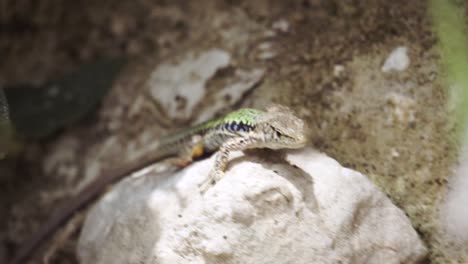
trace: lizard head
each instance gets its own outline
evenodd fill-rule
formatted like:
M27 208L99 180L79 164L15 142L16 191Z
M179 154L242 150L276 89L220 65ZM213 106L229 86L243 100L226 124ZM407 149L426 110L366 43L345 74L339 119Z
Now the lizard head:
M265 136L264 143L267 148L276 149L285 148L289 148L291 149L304 147L307 142L307 127L303 120L299 118L287 107L279 105L271 105L266 108L265 116L264 114L258 122L261 126Z

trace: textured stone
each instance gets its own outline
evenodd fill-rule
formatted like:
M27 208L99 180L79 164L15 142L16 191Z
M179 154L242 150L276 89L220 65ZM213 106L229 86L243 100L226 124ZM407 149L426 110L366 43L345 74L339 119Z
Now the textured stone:
M89 213L79 241L78 254L82 263L339 263L413 263L425 257L426 250L405 214L398 208L362 174L339 165L335 160L309 149L287 153L284 160L275 152L244 156L239 153L232 158L226 176L202 197L198 191L197 185L203 181L213 164L213 158L198 162L172 175L150 174L137 178L130 178L120 183L99 202Z

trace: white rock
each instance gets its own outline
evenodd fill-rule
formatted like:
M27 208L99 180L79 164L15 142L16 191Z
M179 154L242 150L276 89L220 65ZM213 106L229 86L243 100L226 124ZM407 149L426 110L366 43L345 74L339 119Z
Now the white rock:
M162 64L152 73L148 81L148 85L152 96L158 103L162 105L171 118L188 119L193 112L193 108L202 100L205 95L205 84L216 72L216 71L229 65L231 57L229 53L223 50L213 49L202 53L196 57L192 54L188 54L184 60L176 64Z
M272 24L272 28L279 31L284 33L288 32L290 28L290 24L287 20L283 19L276 21Z
M384 72L388 72L393 70L398 71L402 71L406 69L409 65L410 64L410 60L407 53L407 48L402 46L401 46L396 48L396 49L392 51L384 63L381 70Z
M254 69L249 71L236 70L232 83L227 84L216 91L213 91L214 102L202 110L203 111L196 116L198 116L193 123L196 124L212 119L215 114L221 112L222 109L227 107L232 106L239 102L246 93L251 90L259 83L260 83L264 76L265 70L261 69Z
M333 75L336 77L340 77L343 73L345 71L345 67L342 65L335 65L333 71Z
M198 162L164 180L159 174L122 181L90 211L80 236L78 254L82 263L293 263L415 263L426 255L426 250L403 212L398 208L362 174L342 167L335 160L308 149L286 155L287 161L278 160L276 152L270 159L239 155L232 159L225 177L202 197L198 191L197 185L203 181L213 164L213 158Z

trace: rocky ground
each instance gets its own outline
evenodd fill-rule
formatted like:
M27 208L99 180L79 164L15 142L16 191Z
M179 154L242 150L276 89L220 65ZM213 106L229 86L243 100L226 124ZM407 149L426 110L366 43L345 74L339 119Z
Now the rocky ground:
M43 142L33 144L16 164L15 169L1 175L0 203L6 214L0 221L0 262L9 258L21 243L43 222L58 203L64 201L98 174L101 169L129 158L128 150L138 149L173 127L183 127L189 124L241 106L261 107L271 101L291 106L311 127L311 145L346 166L366 174L408 215L430 252L428 259L434 263L445 263L451 260L463 262L463 253L457 257L443 238L438 225L438 205L443 198L456 156L452 141L452 124L447 121L446 94L440 78L439 59L425 1L215 1L205 0L188 3L184 1L66 1L61 6L52 1L6 1L2 2L0 41L0 84L40 83L73 70L83 63L102 57L126 56L131 60L94 116ZM76 263L75 251L77 231L73 231L70 239L56 239L52 245L59 249L50 257L53 263ZM383 67L385 61L396 48L410 64L398 70ZM162 83L167 84L168 89L160 89Z

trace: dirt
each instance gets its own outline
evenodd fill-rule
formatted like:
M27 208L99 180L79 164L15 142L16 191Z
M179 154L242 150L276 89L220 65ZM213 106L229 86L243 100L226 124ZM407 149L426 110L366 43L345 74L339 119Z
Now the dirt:
M11 257L21 244L47 217L57 204L66 200L86 181L81 175L91 169L92 160L99 159L108 165L120 160L115 154L121 144L138 141L145 131L154 131L154 138L166 130L166 126L153 121L165 118L153 116L159 111L150 105L134 115L128 113L139 96L145 97L144 85L150 71L161 61L168 61L189 51L195 53L211 48L220 48L228 51L234 59L232 68L240 66L266 69L263 83L244 99L242 106L260 106L270 101L292 106L312 127L311 141L315 147L347 166L367 174L408 216L430 250L429 259L432 263L445 263L454 259L445 251L448 246L440 237L437 224L437 206L443 197L451 170L456 161L456 152L453 146L453 127L447 120L447 98L441 82L436 42L426 10L426 1L265 1L157 1L62 1L60 6L54 1L25 1L3 0L0 18L0 84L39 83L74 70L81 64L101 57L128 56L132 61L98 111L95 118L79 124L44 142L31 144L24 156L6 166L1 176L0 203L8 214L0 219L0 262ZM59 248L50 258L51 263L77 263L74 253L78 231L74 230L69 237L44 245L45 251L53 244ZM380 69L387 56L398 46L408 47L410 67L402 72L383 73ZM100 156L95 152L107 145L116 145ZM35 262L44 256L44 249L35 256Z

